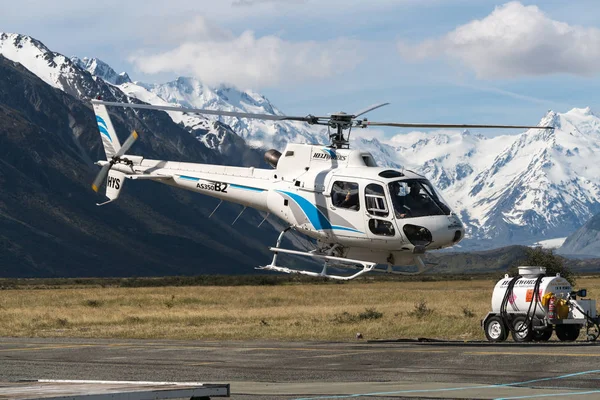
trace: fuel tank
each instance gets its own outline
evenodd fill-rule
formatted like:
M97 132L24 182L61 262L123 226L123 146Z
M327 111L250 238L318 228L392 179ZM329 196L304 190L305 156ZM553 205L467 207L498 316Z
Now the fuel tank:
M531 304L534 300L534 287L539 276L543 275L546 270L542 267L519 267L519 273L522 277L517 280L514 286L512 294L509 298L506 309L507 313L527 313ZM545 294L552 293L558 298L567 299L572 291L572 287L568 281L557 274L556 276L550 276L541 278L539 289L539 301L537 306L533 305L531 311L535 306L535 315L542 318L546 315L547 309L547 303L544 307L541 302ZM501 305L509 284L513 278L507 275L495 285L492 297L492 311L496 313L500 312Z

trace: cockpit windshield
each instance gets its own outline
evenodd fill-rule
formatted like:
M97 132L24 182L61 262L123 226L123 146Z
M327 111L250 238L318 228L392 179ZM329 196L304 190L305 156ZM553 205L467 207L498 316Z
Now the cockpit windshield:
M389 183L389 187L396 218L408 218L438 215L450 215L451 211L449 207L437 193L429 181L425 179L409 179L407 180L401 180Z

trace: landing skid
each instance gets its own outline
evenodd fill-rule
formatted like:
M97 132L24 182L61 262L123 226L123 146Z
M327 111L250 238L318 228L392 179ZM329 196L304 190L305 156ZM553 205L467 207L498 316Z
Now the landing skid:
M408 276L414 276L422 274L436 266L437 264L426 265L422 259L419 255L415 255L414 257L417 267L417 271L412 271L414 272L396 270L390 265L388 265L387 269L377 268L373 268L372 271L375 272L390 274ZM347 268L357 268L354 266L350 266Z
M371 271L399 275L412 276L421 274L433 268L437 264L426 264L418 253L413 256L418 270L413 272L395 270L392 265L388 265L387 269L375 268L378 263L369 262L323 254L317 254L313 252L307 252L285 249L280 248L284 235L292 228L290 227L281 232L279 236L275 247L269 248L274 254L271 264L254 268L258 270L268 270L291 274L298 274L316 277L322 277L339 280L350 280ZM305 270L299 270L276 265L277 259L279 253L283 253L314 258L325 260L321 273ZM348 276L334 275L328 273L327 269L330 263L335 263L338 268L360 270L356 273Z
M299 251L280 248L281 242L285 234L290 228L281 232L275 247L269 248L274 254L271 264L260 267L256 267L257 270L268 270L292 274L298 274L316 277L323 277L331 279L346 281L353 279L366 273L373 270L377 263L375 263L345 258ZM309 257L325 260L323 268L320 273L304 270L299 270L277 266L276 263L279 253L283 253ZM351 268L360 269L360 271L350 276L332 275L327 272L329 262L334 262L344 264L341 268Z

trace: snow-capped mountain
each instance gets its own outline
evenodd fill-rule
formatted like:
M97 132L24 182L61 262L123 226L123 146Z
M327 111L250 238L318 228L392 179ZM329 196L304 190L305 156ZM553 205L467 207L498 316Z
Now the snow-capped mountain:
M0 53L8 59L21 64L45 82L50 85L74 96L79 98L85 95L93 84L90 77L82 77L80 68L71 61L68 57L50 50L41 42L26 35L11 33L0 33Z
M81 59L75 56L71 57L71 61L82 69L89 72L93 75L101 78L105 81L114 85L118 85L131 82L130 78L126 72L118 74L107 64L96 58L89 58L85 57Z
M154 99L161 103L165 102L191 108L200 108L213 110L234 111L279 115L284 115L270 101L260 94L250 91L240 91L229 87L211 88L194 78L181 77L173 81L162 84L148 84L137 82L130 84L121 85L122 91L143 101ZM249 146L257 148L273 148L282 149L288 142L303 143L327 143L328 139L325 130L321 127L312 127L300 122L283 121L273 125L272 121L240 119L235 117L217 116L198 117L197 115L181 115L181 113L170 113L175 122L181 123L190 130L204 129L210 132L214 132L214 125L207 124L206 120L218 123L218 127L222 129L224 125L230 128L245 140ZM213 145L219 141L212 135L211 140L201 139L207 144Z
M508 244L531 244L541 240L568 236L600 210L600 165L594 162L600 155L600 119L588 108L575 109L564 113L548 112L539 124L555 126L555 130L529 130L517 135L506 135L489 138L466 131L411 132L380 140L357 137L352 139L352 146L371 152L379 164L419 171L433 181L467 226L469 239L461 244L483 247L496 247ZM128 96L153 104L176 104L186 107L283 115L268 99L254 92L223 87L211 88L192 78L182 78L163 84L149 84L130 81L126 74L116 74L112 68L96 59L70 59L49 50L39 41L22 35L0 33L0 54L20 63L51 85L80 98L89 80L103 79ZM210 116L188 115L170 111L170 117L197 137L208 147L223 152L230 138L240 136L252 147L283 149L287 142L328 143L327 132L322 127L296 122L277 122ZM91 74L80 74L83 69Z
M420 171L433 181L453 207L460 213L470 232L472 238L493 240L499 244L518 243L528 244L542 239L562 237L574 231L600 210L600 167L592 161L600 157L600 119L588 108L576 109L563 113L549 112L541 119L540 125L553 125L555 130L529 130L518 135L507 135L490 138L465 132L434 132L429 134L420 132L396 135L385 143L361 139L357 147L367 147L376 154L376 158L386 164L400 165Z

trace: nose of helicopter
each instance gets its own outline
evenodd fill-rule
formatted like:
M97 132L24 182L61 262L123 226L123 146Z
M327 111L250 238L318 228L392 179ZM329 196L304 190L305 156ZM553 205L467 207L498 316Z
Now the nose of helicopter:
M464 227L458 217L454 215L446 216L425 217L428 219L421 221L415 219L409 223L404 225L402 229L408 240L415 246L424 246L428 249L437 249L451 246L460 242L464 237Z
M441 248L454 245L460 242L464 237L464 227L459 218L455 214L442 218L434 224L432 232L433 245L437 248Z

